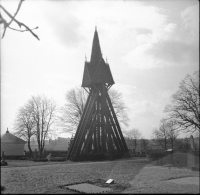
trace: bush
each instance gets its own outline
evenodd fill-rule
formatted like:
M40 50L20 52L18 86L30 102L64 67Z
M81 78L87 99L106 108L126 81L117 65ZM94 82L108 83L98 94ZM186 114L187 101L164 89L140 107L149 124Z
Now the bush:
M139 154L139 157L146 157L146 154Z
M177 152L173 154L173 165L177 167L187 167L187 153Z
M19 157L18 161L19 160L30 160L30 157Z
M47 150L49 151L45 150L44 152L44 156L47 156L50 152L51 154L51 156L54 157L67 157L68 153L67 151L53 151Z
M67 157L68 151L58 151L48 150L44 150L43 155L43 157L46 157L50 152L52 156L55 157ZM30 157L30 153L31 152L27 151L26 150L25 157ZM34 151L33 154L34 156Z
M8 164L6 161L2 160L1 161L1 166L7 166Z
M67 159L64 157L52 157L50 161L65 161Z
M199 166L199 164L197 164L191 168L193 169L191 170L196 171L200 171Z
M4 155L4 159L6 159L6 160L25 160L23 158L26 157L23 155L23 156L15 156L13 155L13 156L7 156L7 155ZM1 158L1 159L3 159ZM21 159L22 158L22 159Z
M3 186L1 186L1 192L5 190L5 187Z
M45 158L41 158L39 159L35 159L32 161L37 162L45 162L49 160Z
M160 151L156 151L152 152L149 152L148 156L150 156L148 157L152 159L150 160L157 160L166 156L168 154L166 152Z
M162 158L157 161L158 164L163 165L173 164L173 166L178 167L187 167L188 165L188 154L186 153L180 152L176 152L172 154L168 154Z

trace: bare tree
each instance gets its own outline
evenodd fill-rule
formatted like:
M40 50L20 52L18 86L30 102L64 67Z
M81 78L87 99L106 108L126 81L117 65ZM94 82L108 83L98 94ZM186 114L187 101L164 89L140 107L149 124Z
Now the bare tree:
M181 139L177 139L178 145L179 143L179 148L183 149L184 150L188 151L190 147L189 138L187 137Z
M24 0L20 0L19 5L18 3L18 7L14 15L10 14L10 12L5 9L4 6L0 5L0 24L3 25L4 30L3 31L2 38L4 37L7 29L8 28L12 30L18 31L21 32L29 31L31 34L39 40L39 37L32 31L34 30L38 28L39 27L36 27L32 29L31 29L25 24L21 22L16 19L16 15L17 15L22 5L23 1L26 1ZM21 29L17 29L10 26L12 22L16 23L19 27ZM6 19L4 18L8 17L10 20L8 23ZM24 28L22 31L21 27L25 27Z
M192 75L194 76L187 75L184 80L182 80L180 84L179 89L172 97L171 104L167 105L164 111L168 113L169 113L169 118L172 119L176 120L177 124L178 126L179 124L179 130L193 133L196 131L200 132L200 120L199 99L199 71L197 71Z
M123 127L127 127L128 125L129 119L127 113L128 109L125 104L123 100L123 96L122 93L114 89L110 89L108 92L109 95L114 109L117 117L118 118L120 125L121 123L122 130L123 132Z
M167 126L167 130L169 142L171 146L172 149L174 149L174 144L179 134L180 133L176 130L178 129L177 124L175 120L168 120L166 126Z
M166 126L166 120L162 119L160 122L160 125L159 129L157 129L155 128L152 133L153 134L153 138L157 141L162 148L166 150L167 149L168 137L169 137L168 130Z
M30 104L31 110L33 115L33 119L35 124L35 133L38 145L39 158L40 157L41 158L43 153L45 144L45 140L53 129L51 129L52 125L55 121L57 117L56 116L56 104L51 100L44 96L38 96L36 97L32 96L28 103Z
M76 87L76 88L69 90L66 94L66 100L67 102L61 109L62 116L60 117L61 121L61 125L64 127L64 131L67 132L75 132L80 120L83 113L83 112L88 95L86 91L81 88Z
M82 115L86 102L88 95L88 94L83 88L77 87L76 88L69 90L66 94L66 99L67 103L61 108L61 112L62 116L60 117L61 121L61 125L64 127L64 131L74 133L76 130ZM128 124L129 119L127 113L127 108L124 103L122 98L122 94L114 89L110 89L108 92L114 109L119 120L121 126L127 126Z
M136 150L138 145L138 141L142 136L141 132L137 129L135 128L132 129L125 133L129 136L129 137L132 141L133 139L133 147L136 152Z
M143 138L142 136L141 138L141 146L142 150L146 153L148 148L148 144L149 144L148 140Z
M33 159L33 155L32 150L30 144L31 137L35 134L35 126L34 122L33 117L30 106L29 104L25 104L24 106L19 109L16 120L15 121L14 128L16 131L15 130L15 135L19 135L18 136L23 138L27 141L28 147L30 154L30 155Z
M39 156L41 158L42 156L45 144L45 140L52 131L55 131L55 129L52 129L52 126L56 119L57 119L56 114L56 105L53 101L49 99L44 96L35 96L37 97L32 96L32 97L27 103L24 107L20 108L15 122L15 126L16 134L17 134L24 137L24 138L28 140L28 145L31 155L32 155L31 147L30 144L30 140L32 136L35 136L37 140Z
M167 148L168 142L171 146L173 150L174 147L174 143L176 139L179 134L177 130L178 128L176 121L174 120L161 119L160 124L160 125L159 129L154 129L152 133L153 135L153 137L159 144L163 149L167 150Z

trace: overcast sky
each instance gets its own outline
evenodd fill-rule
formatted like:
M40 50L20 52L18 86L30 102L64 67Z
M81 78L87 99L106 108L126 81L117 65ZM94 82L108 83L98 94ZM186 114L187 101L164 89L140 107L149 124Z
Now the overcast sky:
M39 26L34 32L39 36L40 42L28 32L21 33L7 29L5 37L1 41L1 133L5 133L7 126L12 133L14 120L19 108L25 104L32 95L44 95L55 100L59 107L65 104L65 93L73 87L81 86L84 66L85 54L90 61L93 36L96 24L104 60L107 56L115 83L114 88L122 92L125 102L129 109L130 124L127 129L138 128L142 133L144 138L150 138L153 129L159 126L160 119L165 116L163 110L170 100L171 95L177 91L180 81L188 74L192 74L199 69L199 1L191 0L127 1L51 1L39 0L35 1L25 0L16 18L31 28ZM19 1L3 0L2 5L14 15ZM61 137L66 135L57 135Z

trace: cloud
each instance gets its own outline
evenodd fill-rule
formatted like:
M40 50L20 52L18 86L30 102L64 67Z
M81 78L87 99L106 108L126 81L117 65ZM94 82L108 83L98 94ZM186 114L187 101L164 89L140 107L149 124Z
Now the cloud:
M198 6L190 6L180 13L181 23L176 23L175 21L172 23L163 22L163 23L159 28L155 28L150 31L148 28L144 29L140 29L136 30L137 34L136 39L137 46L131 50L126 53L121 59L132 68L143 69L160 68L168 66L187 66L191 65L191 62L195 64L199 63L198 56L198 48L199 50L198 42L199 38L198 31L199 25L198 18L198 14L199 10Z
M137 35L138 34L145 35L143 34L147 35L145 34L151 34L152 32L152 30L147 28L136 28Z
M162 52L158 46L160 45L156 45L154 44L159 44L161 42L170 40L170 38L172 35L176 27L176 24L172 23L166 24L163 23L159 28L152 29L151 31L147 29L143 29L141 32L141 29L136 30L138 34L137 33L136 38L137 46L126 54L122 59L125 63L126 63L132 68L147 69L160 67L168 65L170 65L170 63L161 59L161 56L157 57L157 58L151 54L153 53L154 55L154 49L156 53L158 50L162 55Z
M139 117L143 116L148 117L152 117L153 115L153 117L157 115L157 112L159 105L148 100L145 100L141 101L137 101L132 103L131 105L131 109L135 116Z
M131 84L119 84L121 83L118 84L113 86L113 88L117 90L123 94L123 96L127 96L126 97L131 95L136 92L136 86L135 86Z
M121 35L127 36L131 36L135 28L138 28L138 30L143 31L147 29L157 28L166 20L166 16L159 13L159 10L155 7L151 6L147 7L140 2L108 1L86 1L78 2L74 1L69 3L68 1L60 2L58 3L53 1L49 3L48 7L45 8L47 13L45 15L51 25L52 30L60 40L64 43L69 44L69 46L75 46L79 40L79 46L81 41L88 40L93 36L90 29L97 25L98 29L101 29L101 34L104 38L105 42L108 41L112 41L116 42L116 39ZM59 15L58 16L57 11L59 11ZM49 13L49 10L53 10ZM120 26L123 25L123 28Z
M75 16L69 15L68 16L61 19L59 16L54 15L54 16L50 18L52 26L55 33L55 37L60 40L61 43L68 47L74 47L78 46L83 39L83 35L82 37L78 30L79 28L80 22Z
M152 45L152 48L147 51L148 55L152 56L152 58L157 59L158 64L160 62L159 66L184 66L191 65L188 63L194 60L194 59L198 59L198 52L197 48L193 45L190 45L186 43L178 41L171 40L169 41L160 41Z
M45 10L44 8L45 13L45 17L48 22L49 27L49 31L53 32L53 36L57 38L60 42L61 43L67 47L75 47L81 43L84 39L84 36L81 35L79 28L81 24L81 22L77 16L77 13L74 12L74 2L62 1L57 1L59 2L53 1L51 1L47 3L49 4L45 4Z
M183 20L183 26L184 30L188 31L193 35L199 35L197 34L199 31L199 4L195 4L197 5L190 6L183 11L181 12L181 16Z

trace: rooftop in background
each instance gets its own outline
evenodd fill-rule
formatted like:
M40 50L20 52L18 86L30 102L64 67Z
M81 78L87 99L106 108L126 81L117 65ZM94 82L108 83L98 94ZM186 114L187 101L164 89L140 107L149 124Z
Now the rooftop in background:
M16 144L24 144L27 142L23 140L10 133L9 134L8 127L6 133L1 136L1 143L6 143L11 144L9 143Z

